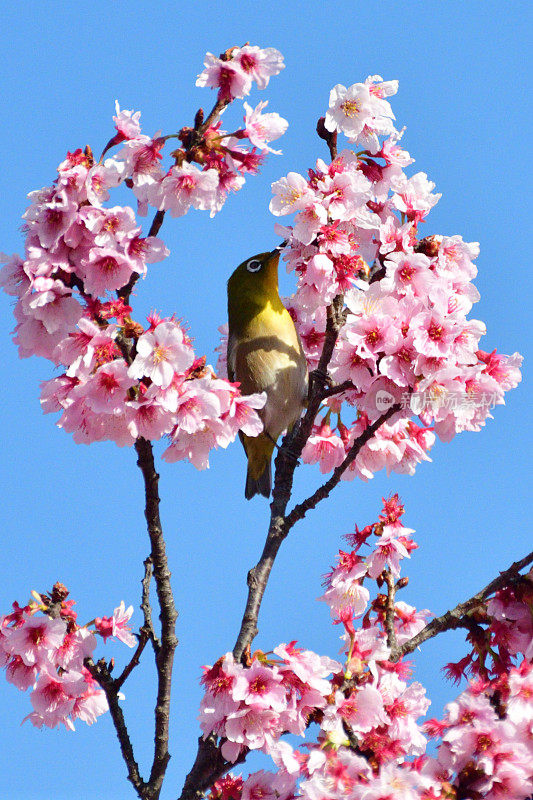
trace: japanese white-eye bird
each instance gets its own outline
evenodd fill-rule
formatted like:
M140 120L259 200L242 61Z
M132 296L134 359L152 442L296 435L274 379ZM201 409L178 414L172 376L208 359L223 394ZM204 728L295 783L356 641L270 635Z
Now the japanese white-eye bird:
M243 395L266 391L267 397L265 406L258 411L265 429L256 437L239 434L248 459L245 495L247 499L259 494L269 497L271 490L271 458L276 441L282 432L291 428L300 416L307 397L307 365L301 342L290 314L281 302L278 291L278 275L279 249L252 256L238 266L228 280L228 308L229 330L227 358L229 379L240 383L240 389Z

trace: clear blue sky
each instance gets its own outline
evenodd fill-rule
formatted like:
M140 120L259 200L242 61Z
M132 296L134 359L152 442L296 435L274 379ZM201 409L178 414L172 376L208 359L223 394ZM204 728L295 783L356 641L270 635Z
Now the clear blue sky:
M66 151L90 143L97 152L111 135L115 97L124 108L141 109L144 132L172 132L191 122L198 106L211 107L213 92L193 86L205 55L245 41L282 50L287 68L251 101L264 100L291 123L281 149L213 221L202 212L166 222L161 233L172 253L139 288L134 312L139 319L152 308L187 319L198 351L214 361L218 325L225 321L225 282L236 263L277 243L268 209L271 182L291 170L303 172L326 150L313 131L334 83L349 85L375 73L401 82L393 104L398 126L407 125L404 145L444 195L427 222L426 233L458 234L481 245L476 284L482 297L472 314L488 324L482 348L526 355L525 380L481 432L459 435L450 445L435 445L432 464L422 464L414 477L378 475L370 484L348 483L290 533L270 581L255 645L266 650L291 638L320 653L336 656L339 631L330 626L326 606L314 601L344 533L375 520L382 495L398 490L406 505L406 524L416 529L420 549L407 565L411 583L401 599L439 613L474 592L530 548L530 423L531 414L529 290L530 196L528 121L530 3L486 0L336 2L188 3L93 0L90 4L20 0L5 5L0 38L3 65L0 77L3 120L0 130L0 250L22 252L21 219L28 191L50 183ZM45 590L60 579L78 601L80 620L111 613L121 599L137 608L143 558L149 553L142 509L142 483L133 452L106 444L79 447L40 412L38 381L53 376L49 364L41 359L20 361L8 335L13 325L10 298L0 298L3 346L2 571L0 613L7 613L14 598L25 603L31 589ZM239 443L213 456L210 470L198 474L190 464L160 464L163 519L180 618L174 688L172 758L162 800L175 797L196 751L199 668L233 647L244 602L246 573L262 549L268 513L266 501L243 501L244 459ZM13 800L76 800L133 797L108 715L90 728L81 722L75 735L61 730L39 732L19 721L30 711L28 698L3 682L0 739L1 794ZM140 668L126 685L125 713L144 773L152 737L152 671ZM439 675L439 665L462 655L461 634L427 644L417 658L417 677L427 686L435 716L455 691ZM319 483L319 470L308 466L298 474L297 496ZM110 646L103 652L123 663L130 651Z

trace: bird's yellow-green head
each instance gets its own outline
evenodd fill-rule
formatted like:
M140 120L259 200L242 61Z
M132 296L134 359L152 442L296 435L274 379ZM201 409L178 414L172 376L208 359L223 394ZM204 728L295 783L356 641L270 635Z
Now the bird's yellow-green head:
M261 253L250 258L240 264L231 275L228 281L228 318L230 331L235 331L241 329L268 305L272 306L273 310L279 311L283 309L278 292L278 265L280 253L277 248L272 251Z

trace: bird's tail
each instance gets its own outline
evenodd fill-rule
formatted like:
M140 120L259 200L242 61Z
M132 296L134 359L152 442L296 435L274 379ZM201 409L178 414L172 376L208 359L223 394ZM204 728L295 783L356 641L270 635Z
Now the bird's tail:
M260 494L268 498L270 495L272 486L271 469L271 459L274 447L274 442L263 433L256 437L243 436L243 442L248 458L248 465L245 489L245 495L246 499L251 499L255 494Z

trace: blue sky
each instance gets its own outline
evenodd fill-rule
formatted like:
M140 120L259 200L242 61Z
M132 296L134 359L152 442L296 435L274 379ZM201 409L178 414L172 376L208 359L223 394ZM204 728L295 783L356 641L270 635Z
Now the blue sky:
M250 102L268 99L270 108L289 120L290 128L279 144L284 155L271 158L213 220L199 211L179 220L166 220L161 233L172 254L163 264L154 266L136 294L135 315L140 319L153 308L187 320L198 352L214 362L218 326L225 321L225 281L238 262L277 243L268 206L271 182L292 170L304 173L326 149L313 131L334 83L350 84L376 73L401 82L393 104L398 126L408 126L403 144L444 195L427 220L425 233L460 234L481 245L476 284L482 296L472 315L488 324L482 349L525 354L525 379L479 434L466 433L432 450L433 463L420 465L414 477L378 475L370 484L349 483L293 530L282 550L267 591L255 645L266 650L292 639L322 654L336 656L339 630L330 626L326 607L315 600L344 533L376 520L382 495L398 491L406 504L406 524L415 529L420 548L403 571L411 578L403 600L438 613L473 593L530 548L530 410L528 292L528 152L526 147L529 2L464 1L296 3L188 3L93 0L89 5L21 0L3 8L1 92L4 122L0 128L0 250L22 252L21 219L28 191L49 184L66 151L90 143L97 152L112 134L113 101L141 111L144 131L169 133L192 121L196 108L213 104L214 93L194 86L205 53L245 42L278 48L286 57L286 69ZM43 359L19 360L8 335L13 326L10 298L1 296L3 370L3 562L0 613L7 613L14 598L25 603L31 589L46 590L58 579L70 588L82 620L111 613L121 600L138 608L142 560L148 553L142 508L142 483L133 452L106 444L80 447L39 411L39 382L54 373ZM161 800L176 796L195 754L200 667L232 648L243 609L246 573L261 552L268 516L266 501L243 501L244 456L238 443L213 455L210 470L199 474L190 464L160 464L163 519L179 614L173 710L172 760ZM3 722L0 732L0 771L4 793L13 800L132 797L108 715L91 728L79 723L77 732L39 731L19 722L29 711L29 699L1 682ZM141 666L125 686L125 712L142 767L146 774L152 739L152 670ZM426 644L416 658L418 679L427 687L435 716L455 691L439 675L439 666L464 654L460 633ZM318 468L299 469L296 498L320 483ZM109 646L98 651L125 663L127 648ZM290 278L282 278L282 291L292 291Z

